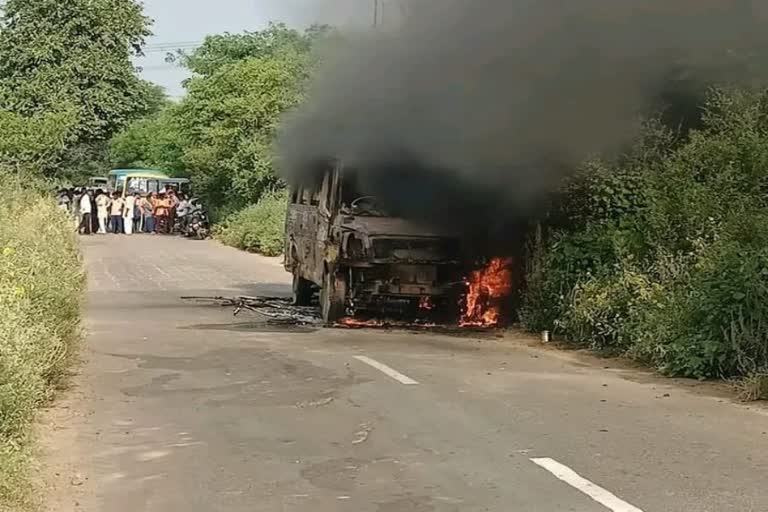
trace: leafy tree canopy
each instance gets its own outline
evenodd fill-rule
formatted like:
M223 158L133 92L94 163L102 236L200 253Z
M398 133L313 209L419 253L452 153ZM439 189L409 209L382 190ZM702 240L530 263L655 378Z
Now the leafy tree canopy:
M309 70L306 55L286 54L278 58L263 58L249 59L225 67L210 77L193 79L189 86L189 94L178 110L178 121L188 142L183 158L194 178L214 202L220 204L236 199L240 206L257 201L264 190L275 184L276 180L272 167L271 145L276 127L283 113L296 105L302 97L301 87Z
M264 192L279 185L272 166L272 143L280 117L304 98L304 90L315 61L313 47L326 32L326 27L313 27L303 33L280 25L272 25L264 31L233 35L229 34L208 37L204 45L190 55L182 54L176 56L196 74L186 83L187 95L179 104L168 107L160 114L135 123L111 140L111 158L114 165L155 167L180 175L191 175L196 191L212 206L229 210L257 202Z
M275 58L282 54L292 52L301 54L308 53L317 39L328 31L328 27L319 25L302 32L288 28L283 24L272 23L266 30L255 32L247 32L240 34L231 34L213 35L206 37L203 45L191 53L180 51L174 56L169 56L169 60L179 62L196 74L206 76L211 75L223 67L249 58L257 58L266 59Z
M54 113L42 113L29 117L24 117L18 114L6 111L0 111L0 173L4 171L41 173L58 161L61 153L67 145L69 136L69 131L76 118L75 112L71 110L64 110Z
M134 119L157 107L158 90L137 78L131 57L140 53L142 44L149 34L150 20L143 14L141 4L131 0L7 0L0 23L0 108L25 116L34 116L42 113L73 110L79 115L72 127L72 138L76 143L106 139Z
M176 106L170 105L161 112L155 115L139 120L113 138L109 145L109 155L112 167L119 168L153 168L167 172L175 176L186 176L183 160L183 148L180 129L176 120Z

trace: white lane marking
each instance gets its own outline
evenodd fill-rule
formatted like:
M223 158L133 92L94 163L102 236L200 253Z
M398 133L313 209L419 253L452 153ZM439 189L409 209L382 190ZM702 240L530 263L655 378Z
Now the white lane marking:
M420 383L386 365L365 356L355 356L356 359L378 370L404 385L416 385Z
M580 491L607 508L614 512L642 512L642 510L622 500L610 492L582 477L568 467L550 458L531 458L532 462L552 473L555 477Z

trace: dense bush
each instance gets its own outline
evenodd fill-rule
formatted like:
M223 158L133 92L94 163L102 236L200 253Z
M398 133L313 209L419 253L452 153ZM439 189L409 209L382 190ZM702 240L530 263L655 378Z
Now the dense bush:
M216 228L215 234L217 239L228 245L252 252L256 252L270 256L276 256L282 253L284 245L284 232L287 197L286 192L274 192L264 195L257 204L244 209L227 217L223 223Z
M759 374L768 371L768 164L768 103L764 94L714 91L705 109L702 126L681 139L652 126L642 141L616 164L591 163L568 185L559 210L551 215L548 237L536 248L522 318L531 329L553 329L572 342L632 356L652 364L668 374L706 378Z
M26 183L22 192L17 180L0 176L0 504L18 499L24 487L20 480L25 443L36 408L49 397L52 389L60 380L73 354L78 338L79 307L83 283L83 275L77 242L72 224L68 217L60 212L52 199L30 190Z
M639 326L643 324L645 317L660 300L661 286L653 282L645 275L637 271L626 269L620 269L614 272L582 282L573 289L568 307L563 316L560 327L566 331L570 340L577 343L587 343L591 348L616 353L623 353L632 347Z

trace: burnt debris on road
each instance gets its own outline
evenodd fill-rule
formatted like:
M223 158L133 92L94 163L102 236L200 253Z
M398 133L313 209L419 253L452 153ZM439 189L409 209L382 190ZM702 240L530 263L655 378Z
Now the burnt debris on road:
M216 304L222 307L233 307L235 317L244 310L258 313L268 318L270 323L301 325L318 325L323 323L318 309L310 306L294 306L290 298L276 297L252 297L248 296L232 297L199 297L189 296L180 298L183 300Z
M259 296L239 296L235 297L213 296L183 296L182 300L216 305L225 308L233 308L234 317L245 311L250 311L266 317L268 325L323 326L353 329L373 328L382 329L395 329L400 328L407 329L470 333L490 330L492 326L461 321L450 324L434 322L427 318L410 318L402 317L398 318L377 316L350 316L344 317L335 322L328 323L323 320L319 305L303 306L297 306L293 304L291 299L283 297Z

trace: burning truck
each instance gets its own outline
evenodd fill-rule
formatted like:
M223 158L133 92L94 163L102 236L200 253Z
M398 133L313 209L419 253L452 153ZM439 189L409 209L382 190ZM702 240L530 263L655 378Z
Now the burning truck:
M484 268L476 269L456 232L431 228L392 215L372 196L364 194L356 185L355 174L336 164L329 168L310 186L292 187L286 222L285 269L293 274L293 292L295 304L301 306L311 305L317 292L324 322L356 324L359 316L406 315L412 318L429 318L444 322L458 322L462 326L488 327L500 324L502 303L513 292L512 259L494 258Z

